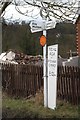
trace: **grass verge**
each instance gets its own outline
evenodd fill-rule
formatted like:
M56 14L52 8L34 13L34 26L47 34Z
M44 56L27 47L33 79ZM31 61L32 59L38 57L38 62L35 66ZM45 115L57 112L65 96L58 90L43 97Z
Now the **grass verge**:
M78 110L80 110L77 106L71 105L71 104L67 102L67 104L65 101L57 100L57 108L54 110L46 108L44 108L43 101L43 94L41 93L37 94L36 97L35 97L28 99L24 99L22 98L18 99L9 97L3 93L2 108L2 114L3 118L55 118L53 117L58 118L77 118L79 117Z

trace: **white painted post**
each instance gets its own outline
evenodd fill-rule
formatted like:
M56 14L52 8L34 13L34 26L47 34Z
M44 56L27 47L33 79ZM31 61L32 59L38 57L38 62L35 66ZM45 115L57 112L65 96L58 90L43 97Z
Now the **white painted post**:
M43 64L43 70L44 84L44 107L48 107L48 86L47 73L47 61L46 56L47 52L46 51L47 45L45 43L45 46L43 48L43 61L44 59ZM46 30L43 30L43 34L46 38Z

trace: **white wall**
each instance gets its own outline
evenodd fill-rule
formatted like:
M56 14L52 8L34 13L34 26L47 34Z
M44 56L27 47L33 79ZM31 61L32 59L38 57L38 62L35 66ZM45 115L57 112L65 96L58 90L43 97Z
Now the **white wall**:
M75 67L80 66L80 57L78 56L74 56L76 57L70 57L69 59L59 58L58 61L58 65L61 66L74 66Z

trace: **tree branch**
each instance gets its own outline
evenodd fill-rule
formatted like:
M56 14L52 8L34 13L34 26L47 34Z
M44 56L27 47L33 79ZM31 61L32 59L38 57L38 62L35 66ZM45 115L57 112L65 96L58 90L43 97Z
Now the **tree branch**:
M0 11L0 17L1 15L5 10L7 7L11 2L5 2L5 4L4 2Z

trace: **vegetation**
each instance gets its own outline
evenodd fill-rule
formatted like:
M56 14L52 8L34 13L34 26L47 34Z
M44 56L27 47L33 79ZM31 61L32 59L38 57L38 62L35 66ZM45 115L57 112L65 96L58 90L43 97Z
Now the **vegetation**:
M80 108L80 107L72 105L69 103L65 101L57 100L57 107L55 110L47 109L49 108L44 108L43 101L43 94L38 92L36 96L29 99L23 98L16 98L8 96L4 93L3 94L2 107L3 113L2 111L3 117L4 118L79 118ZM32 34L30 31L30 28L28 24L26 25L9 25L3 24L3 42L3 51L10 49L18 50L27 54L37 55L38 54L42 54L42 48L39 43L39 39L42 34L42 32ZM72 23L68 24L60 23L61 24L57 24L56 28L51 30L48 30L47 33L47 44L50 45L58 43L59 45L59 54L64 57L68 56L67 55L67 51L68 53L71 48L72 51L76 51L76 40L75 29L75 25L71 24Z
M7 51L5 50L11 49L18 50L27 54L35 55L40 54L42 54L42 47L40 46L39 39L42 34L42 32L35 33L31 33L30 30L30 28L28 24L21 25L17 24L7 25L4 23L3 24L2 34L3 36L3 51ZM68 56L67 55L67 52L69 52L69 50L76 51L76 37L75 33L76 33L75 29L75 25L74 25L71 23L66 24L64 23L59 23L61 24L57 24L55 29L49 30L47 30L47 43L48 45L52 45L58 43L59 45L59 54L64 57Z
M2 111L3 115L3 118L79 118L78 109L78 107L70 104L67 102L59 100L57 100L57 108L54 110L47 108L44 107L43 102L43 95L42 93L38 93L36 96L29 99L23 98L25 99L21 98L20 99L16 98L12 98L3 93L3 102L2 106L3 110L2 108L3 112Z

